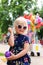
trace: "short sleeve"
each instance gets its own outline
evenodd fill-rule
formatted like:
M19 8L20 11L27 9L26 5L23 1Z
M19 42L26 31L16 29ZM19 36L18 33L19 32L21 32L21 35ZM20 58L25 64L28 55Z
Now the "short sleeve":
M29 39L26 35L24 41L24 42L29 43Z

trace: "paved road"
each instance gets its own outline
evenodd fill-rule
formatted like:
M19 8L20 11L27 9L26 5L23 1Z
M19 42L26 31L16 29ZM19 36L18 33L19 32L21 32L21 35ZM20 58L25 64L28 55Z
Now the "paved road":
M3 53L4 53L9 50L9 45L5 44L0 44L0 52Z
M43 48L42 46L41 52L41 56L37 57L38 56L34 57L31 57L31 62L32 60L31 65L43 65ZM7 45L3 45L5 44L1 45L0 43L0 52L6 53L4 52L9 49L9 46ZM6 62L2 61L0 56L0 65L6 65Z
M31 61L32 61L30 65L43 65L43 57L31 57ZM1 59L0 61L0 65L7 65L6 62L2 61Z
M31 61L31 65L43 65L43 56L39 57L31 57L32 63Z

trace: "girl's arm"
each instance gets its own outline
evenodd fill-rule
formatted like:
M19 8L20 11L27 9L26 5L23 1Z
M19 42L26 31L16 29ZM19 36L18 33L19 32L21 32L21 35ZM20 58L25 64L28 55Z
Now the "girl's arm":
M25 55L29 50L29 43L25 43L24 45L24 49L19 53L16 55L16 59L17 59Z
M24 45L24 49L19 53L16 55L15 56L12 52L11 55L11 56L6 59L9 60L14 60L20 58L26 54L29 50L29 43L25 43Z
M14 36L12 28L8 28L9 33L10 31L10 36L8 40L8 44L11 46L14 46Z

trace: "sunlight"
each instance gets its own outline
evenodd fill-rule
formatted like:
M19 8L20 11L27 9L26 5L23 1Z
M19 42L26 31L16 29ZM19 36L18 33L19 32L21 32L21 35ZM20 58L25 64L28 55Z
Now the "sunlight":
M43 0L38 0L37 5L40 9L41 9L41 8L43 5Z
M1 0L0 0L0 4L1 2Z

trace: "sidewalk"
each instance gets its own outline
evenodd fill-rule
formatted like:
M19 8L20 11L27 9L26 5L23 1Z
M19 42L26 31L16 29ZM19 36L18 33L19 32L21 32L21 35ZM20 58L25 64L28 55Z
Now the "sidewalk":
M9 50L9 45L5 44L0 44L0 52L3 53L4 53Z

